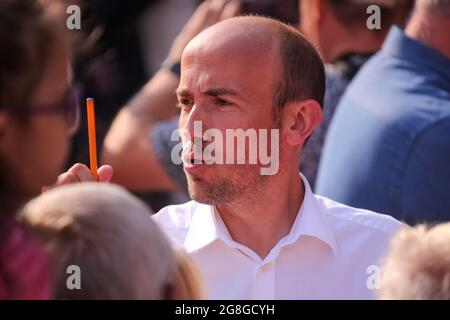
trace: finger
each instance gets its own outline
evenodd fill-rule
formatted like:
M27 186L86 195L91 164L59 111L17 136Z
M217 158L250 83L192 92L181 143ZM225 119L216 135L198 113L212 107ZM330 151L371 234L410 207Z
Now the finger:
M90 170L86 165L79 163L77 163L69 169L67 173L69 174L73 174L79 181L80 182L91 182L96 181L95 177L92 174Z
M189 20L186 24L183 29L183 31L189 31L198 29L198 24L204 24L204 22L207 18L209 13L211 0L207 0L207 1L202 2L197 8Z
M80 182L77 177L74 174L67 172L58 176L58 177L54 185L46 186L42 187L41 192L42 193L46 192L53 189L54 188L59 186L71 184Z
M211 26L220 21L220 18L225 7L229 0L211 0L206 21L207 26Z
M223 10L225 6L230 0L212 0L210 1L210 5L209 7L210 13L213 13L220 14Z
M197 8L193 14L190 20L194 20L195 18L207 16L206 15L210 7L211 0L205 0L207 1L203 1Z
M66 172L66 173L61 174L58 178L54 186L58 186L63 185L76 183L80 182L80 181L77 176L70 172Z
M239 1L234 0L229 2L225 5L220 18L221 21L227 19L237 16L240 13L241 9L241 5Z
M111 166L107 165L102 165L98 170L98 174L99 182L110 182L113 176L113 169Z

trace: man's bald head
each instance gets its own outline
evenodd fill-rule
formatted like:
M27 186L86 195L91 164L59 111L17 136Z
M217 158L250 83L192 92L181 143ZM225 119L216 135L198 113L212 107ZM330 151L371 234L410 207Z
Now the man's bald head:
M186 51L194 47L202 49L206 51L221 50L237 50L240 52L259 45L265 45L268 52L272 51L274 43L277 43L277 35L271 24L279 24L274 20L261 17L249 16L245 16L225 20L208 28L195 37L188 45ZM272 46L267 47L268 42L272 44Z
M220 52L232 59L247 55L252 64L258 64L262 67L268 64L278 64L280 73L272 76L273 86L273 115L276 120L283 107L292 102L310 99L314 99L322 106L325 88L325 76L323 63L316 49L295 29L276 20L263 17L247 16L225 20L205 30L192 40L186 48L183 56L200 51L206 55Z

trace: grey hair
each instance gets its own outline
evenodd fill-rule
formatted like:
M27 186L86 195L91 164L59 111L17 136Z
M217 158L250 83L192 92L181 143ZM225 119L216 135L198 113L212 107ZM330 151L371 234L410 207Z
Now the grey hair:
M381 286L378 298L392 300L450 300L450 246L448 245L450 241L450 223L443 223L432 227L424 225L419 225L413 228L403 229L394 236L391 241L388 253L383 262Z
M47 192L29 203L21 212L20 218L27 228L42 241L50 256L54 279L55 299L165 299L171 274L176 271L176 258L169 242L151 218L152 211L143 203L121 187L96 183L84 183L75 185L63 186ZM69 265L77 265L81 270L81 290L68 290L66 283L67 277L66 270Z

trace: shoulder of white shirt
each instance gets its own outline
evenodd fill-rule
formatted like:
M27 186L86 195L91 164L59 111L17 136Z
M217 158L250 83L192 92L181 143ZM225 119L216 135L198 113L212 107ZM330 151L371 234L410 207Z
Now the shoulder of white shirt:
M194 212L199 206L203 206L207 207L207 205L199 203L195 201L191 200L191 201L178 205L170 205L163 208L157 213L151 217L162 227L170 229L189 229L190 223Z
M390 235L394 234L399 228L407 226L406 225L388 215L373 212L368 210L351 207L337 202L322 196L314 195L321 211L327 218L332 228L335 223L341 222L351 227L356 227L362 231L365 229ZM175 229L181 232L189 230L190 225L193 214L198 208L207 210L209 205L199 203L195 201L190 201L180 205L171 205L163 208L156 214L153 217L160 227L169 233Z
M314 195L317 200L322 206L324 212L329 219L334 219L343 221L349 224L357 225L363 229L365 228L391 235L398 231L401 227L407 227L407 225L386 214L377 213L369 210L351 207L319 195Z

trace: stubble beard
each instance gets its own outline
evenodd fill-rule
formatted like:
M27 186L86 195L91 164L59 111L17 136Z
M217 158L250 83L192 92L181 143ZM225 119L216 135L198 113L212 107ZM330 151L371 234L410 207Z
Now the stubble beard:
M239 201L241 199L245 199L246 202L257 197L259 191L263 185L267 177L259 175L259 169L253 168L248 172L249 168L242 168L241 175L229 175L234 177L238 176L240 180L228 178L223 176L217 178L213 181L208 181L192 175L187 175L188 185L188 189L191 199L201 203L215 206L226 205Z

